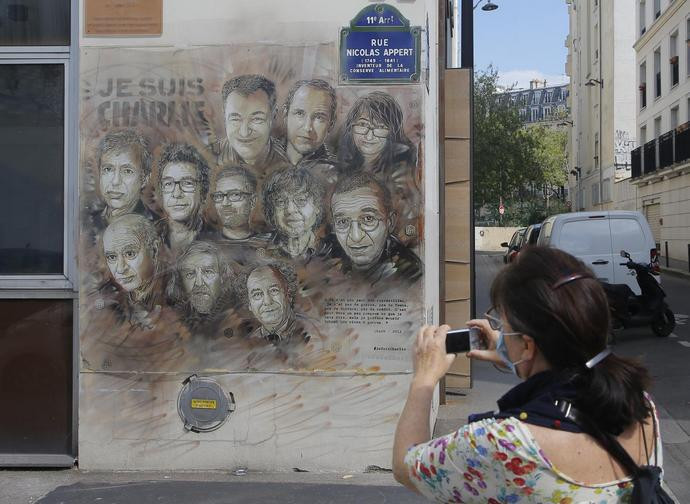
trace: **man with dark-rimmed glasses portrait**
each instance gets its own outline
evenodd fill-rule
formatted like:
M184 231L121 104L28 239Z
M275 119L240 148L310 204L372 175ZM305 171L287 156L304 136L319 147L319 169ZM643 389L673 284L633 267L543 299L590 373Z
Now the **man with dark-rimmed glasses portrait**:
M365 279L373 285L383 279L392 278L408 281L417 281L422 275L422 265L418 256L411 250L398 240L394 233L397 217L388 188L374 176L365 172L360 172L340 180L334 188L330 201L331 225L335 236L330 238L330 254L341 259L341 269L350 275Z
M161 232L167 245L174 251L183 249L196 239L204 226L204 221L202 213L203 207L209 188L209 168L207 163L196 148L188 144L180 143L169 143L164 146L157 164L158 190L164 217L160 222Z

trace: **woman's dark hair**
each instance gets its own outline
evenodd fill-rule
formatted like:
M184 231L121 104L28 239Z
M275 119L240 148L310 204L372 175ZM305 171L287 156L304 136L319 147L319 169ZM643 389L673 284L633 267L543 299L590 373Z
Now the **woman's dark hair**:
M565 252L550 247L530 246L521 252L517 261L506 268L495 278L491 290L491 297L494 307L505 316L515 332L520 332L533 338L539 350L554 370L571 379L578 391L575 407L587 417L585 424L593 424L597 431L614 436L620 435L630 425L645 420L652 412L644 394L650 382L649 372L639 362L611 354L590 370L585 363L606 348L609 328L609 310L605 292L591 270L576 258ZM571 275L582 275L580 278L557 285L562 280Z
M266 220L273 228L279 229L276 220L276 200L282 196L293 195L304 190L313 203L317 214L313 229L314 230L320 225L324 214L323 207L323 203L325 192L325 188L321 181L308 170L304 168L287 167L274 172L270 175L264 184L262 191L262 199Z
M387 93L379 91L375 91L357 99L350 109L346 118L342 137L339 145L338 156L340 165L345 170L350 172L358 170L362 167L364 159L354 142L352 128L359 118L363 116L386 126L389 131L385 149L379 157L373 171L377 173L383 173L393 162L396 155L403 155L408 158L411 163L415 163L415 148L404 132L403 125L403 113L401 107L393 97Z

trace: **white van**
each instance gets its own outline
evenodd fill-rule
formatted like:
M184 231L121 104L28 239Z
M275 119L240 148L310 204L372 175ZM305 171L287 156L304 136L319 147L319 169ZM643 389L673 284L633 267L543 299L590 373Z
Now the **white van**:
M592 269L599 279L610 283L621 284L625 283L639 296L640 290L634 272L621 264L626 261L619 255L621 250L627 251L635 262L652 263L658 272L658 255L655 242L648 223L640 212L632 211L602 211L600 212L578 212L554 215L546 219L543 223L537 244L555 247L576 256Z

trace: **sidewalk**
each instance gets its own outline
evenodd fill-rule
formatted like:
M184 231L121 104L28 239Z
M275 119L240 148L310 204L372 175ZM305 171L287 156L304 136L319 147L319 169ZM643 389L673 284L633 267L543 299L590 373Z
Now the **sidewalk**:
M391 473L347 474L288 473L249 473L238 477L228 472L191 472L187 473L155 472L89 472L70 469L25 471L9 470L0 471L0 503L15 504L178 504L263 504L277 502L288 504L322 503L327 504L376 503L422 504L429 502L395 482Z
M681 278L690 279L690 271L688 271L672 268L666 267L662 267L661 269L662 273L664 273L675 276Z

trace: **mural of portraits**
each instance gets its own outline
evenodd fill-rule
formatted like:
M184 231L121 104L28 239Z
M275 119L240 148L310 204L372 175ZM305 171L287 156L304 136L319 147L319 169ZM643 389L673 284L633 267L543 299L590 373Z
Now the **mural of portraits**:
M177 50L88 49L82 54L81 161L81 233L80 237L82 367L93 370L233 371L406 369L409 329L423 322L423 166L418 151L424 136L421 121L424 95L422 86L339 86L333 47L237 46Z

